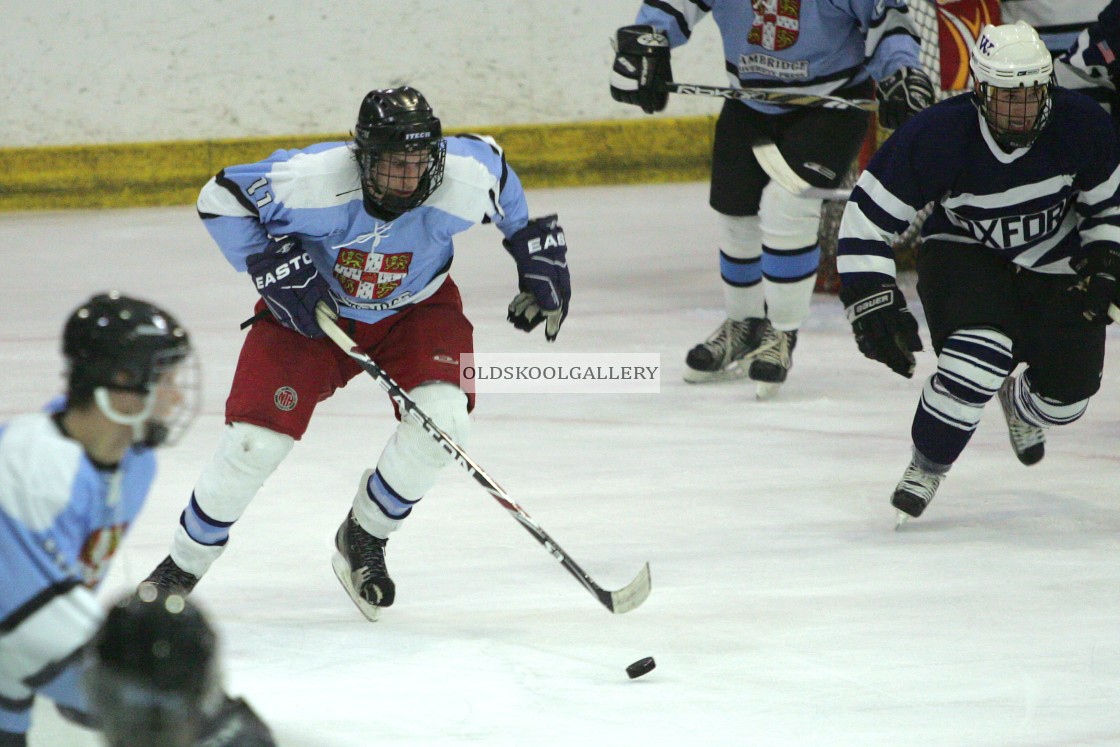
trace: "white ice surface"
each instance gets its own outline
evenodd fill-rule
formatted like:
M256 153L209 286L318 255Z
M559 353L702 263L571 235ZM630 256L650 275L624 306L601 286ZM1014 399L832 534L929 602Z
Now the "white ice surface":
M910 419L934 355L921 353L916 378L907 381L859 356L835 296L818 296L799 338L792 377L775 401L758 402L748 382L695 387L681 381L684 353L722 320L714 233L703 184L540 191L529 194L534 215L557 210L569 236L574 292L572 312L554 347L516 331L503 320L516 275L493 227L479 227L460 238L454 272L475 327L478 351L657 352L665 372L659 396L491 396L479 401L469 450L602 586L617 589L650 560L654 591L645 606L625 616L611 616L467 476L451 466L388 547L399 601L374 624L365 621L333 578L329 561L334 531L345 515L362 469L373 463L395 424L385 394L363 376L321 406L306 436L235 527L228 550L196 590L222 635L227 682L270 722L283 745L642 745L1120 745L1120 561L1118 348L1114 329L1102 388L1080 422L1050 433L1046 460L1029 470L1014 460L996 402L926 515L896 533L888 497L908 461ZM223 404L255 291L226 265L190 208L0 215L4 276L0 281L0 418L38 407L59 389L58 333L68 312L90 293L111 287L155 300L179 315L196 338L206 377L205 410L182 444L163 453L158 481L106 584L105 596L130 588L165 555L173 527L221 427ZM40 704L32 745L94 745ZM658 660L653 673L631 682L623 668L645 655Z

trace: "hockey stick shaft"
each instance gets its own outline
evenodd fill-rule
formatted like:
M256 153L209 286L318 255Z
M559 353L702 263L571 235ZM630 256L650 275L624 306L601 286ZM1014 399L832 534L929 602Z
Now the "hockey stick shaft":
M686 95L698 95L779 105L839 109L858 109L868 111L877 111L879 102L871 99L847 99L835 96L792 93L752 88L738 88L682 83L669 83L665 85L666 92Z
M613 613L620 614L633 610L644 602L651 590L650 572L648 562L629 585L617 591L604 590L576 563L542 527L519 506L497 482L491 477L447 434L438 427L393 379L356 345L352 339L338 326L328 308L321 301L316 308L316 316L320 327L339 347L377 382L397 405L403 418L408 418L421 427L481 486L573 576L602 604Z

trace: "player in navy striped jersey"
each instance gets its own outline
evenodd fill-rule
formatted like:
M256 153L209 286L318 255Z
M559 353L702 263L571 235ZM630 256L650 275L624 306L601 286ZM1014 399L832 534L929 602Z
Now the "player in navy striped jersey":
M0 747L25 746L33 701L38 694L52 700L63 715L85 725L93 724L80 687L79 654L104 617L93 593L105 576L113 556L146 499L155 474L154 446L175 441L192 419L198 402L197 377L187 333L173 317L154 305L114 293L94 296L72 313L63 330L63 353L67 363L67 395L49 404L46 411L18 417L0 427Z
M855 109L800 108L727 100L717 121L713 148L710 205L717 212L720 231L719 266L727 318L708 339L687 353L685 380L696 383L748 376L758 383L759 396L768 396L787 378L799 328L808 314L820 256L817 240L822 202L779 185L753 150L772 143L797 176L814 187L835 188L845 176L868 130L869 113ZM645 0L633 25L618 29L610 91L615 99L652 113L666 108L665 82L671 82L670 49L686 44L698 22L711 13L722 36L725 68L732 86L848 98L871 98L877 79L881 124L892 128L932 102L932 85L920 67L918 35L904 0L706 0Z
M1116 301L1120 259L1120 145L1108 116L1092 99L1053 85L1051 56L1031 26L1021 22L984 28L969 57L975 90L932 106L895 132L875 155L856 186L841 223L837 264L842 280L841 294L861 352L904 376L911 377L921 345L917 327L896 284L891 241L926 203L934 202L918 256L918 287L937 358L937 370L926 382L912 424L913 458L891 499L901 518L920 515L968 442L988 401L998 394L1015 453L1023 464L1034 464L1044 456L1044 429L1078 420L1101 381L1109 304ZM1018 377L1012 375L1019 363L1027 365Z
M204 469L177 527L169 555L147 579L162 589L189 592L226 547L232 525L306 430L317 404L362 372L356 362L324 336L314 310L320 301L336 310L343 329L391 376L444 432L461 445L467 440L474 397L460 389L460 357L473 353L473 327L465 316L457 286L450 277L455 235L483 222L495 224L516 264L519 291L508 307L508 320L524 332L543 326L546 340L554 340L569 309L570 289L565 237L555 215L531 219L522 185L496 141L482 136L443 137L441 122L419 91L408 86L370 91L360 105L354 141L321 143L301 150L280 150L261 162L227 167L203 187L197 205L205 226L233 267L250 275L260 296L257 321L246 336L226 407L226 424L214 457ZM385 565L385 542L432 486L451 456L416 423L402 420L372 469L362 474L347 515L337 533L333 569L354 603L370 621L395 601L395 586ZM361 447L353 459L369 459Z

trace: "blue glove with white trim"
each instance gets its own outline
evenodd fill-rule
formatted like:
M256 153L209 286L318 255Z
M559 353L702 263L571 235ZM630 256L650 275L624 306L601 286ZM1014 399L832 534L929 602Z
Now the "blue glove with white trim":
M317 303L322 300L337 315L338 305L325 278L320 275L309 254L303 250L300 240L294 236L271 242L266 250L246 257L246 266L257 290L276 319L280 324L310 338L319 338L325 335L318 325L315 313Z
M519 292L509 304L507 318L516 328L528 332L545 322L545 337L550 342L554 341L567 314L571 295L570 276L566 259L566 238L555 214L530 220L527 225L504 241L503 245L515 260L519 277Z

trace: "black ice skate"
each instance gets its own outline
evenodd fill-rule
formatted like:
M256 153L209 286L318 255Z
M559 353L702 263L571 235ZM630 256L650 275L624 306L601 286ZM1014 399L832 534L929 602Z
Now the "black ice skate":
M684 375L685 381L692 383L703 383L742 378L748 374L743 364L763 352L767 346L775 344L776 340L767 340L765 332L770 328L768 320L761 318L749 318L742 321L727 320L703 343L696 346L687 354L686 361L687 369Z
M916 518L920 516L932 500L946 472L938 472L927 469L921 463L926 461L916 454L915 458L911 460L901 480L896 487L890 503L899 512L896 527L900 526L910 517Z
M332 567L340 582L363 615L372 622L377 620L381 608L392 606L395 596L395 585L388 574L385 559L386 540L372 535L362 529L352 511L336 533L336 552L332 558Z
M1009 375L1004 381L998 392L998 399L1007 424L1010 442L1017 457L1022 464L1029 466L1037 463L1043 459L1045 448L1045 429L1029 424L1020 418L1015 410L1014 397L1015 377Z
M142 591L145 586L152 586L161 591L184 596L188 595L192 592L200 577L190 573L179 567L170 556L161 561L157 566L139 586L138 590Z
M792 354L797 342L797 330L785 332L777 330L768 324L766 328L760 348L761 352L750 363L749 378L757 383L756 394L759 399L766 399L774 395L785 380L792 365Z

